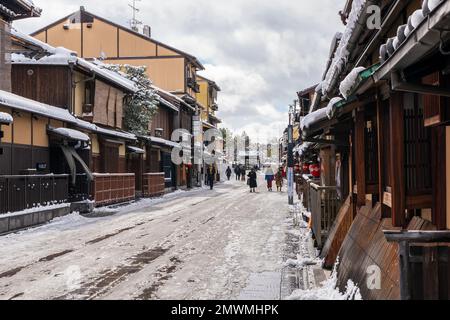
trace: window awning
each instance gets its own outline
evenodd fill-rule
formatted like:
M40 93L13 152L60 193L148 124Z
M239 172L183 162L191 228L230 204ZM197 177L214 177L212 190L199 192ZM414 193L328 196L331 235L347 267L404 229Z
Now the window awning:
M165 139L152 136L144 136L140 137L152 143L164 146L172 147L177 147L181 148L181 144L176 142L170 141Z
M127 146L127 148L130 153L139 154L145 154L145 150L137 147L131 146Z
M83 132L72 129L66 128L58 128L48 127L48 132L64 138L70 140L74 141L89 142L90 140L89 136Z

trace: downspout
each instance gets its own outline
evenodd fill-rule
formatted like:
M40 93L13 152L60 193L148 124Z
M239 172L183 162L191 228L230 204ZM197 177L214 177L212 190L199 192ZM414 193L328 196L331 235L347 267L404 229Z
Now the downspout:
M408 82L397 72L391 72L391 85L393 91L397 91L415 93L440 96L450 97L450 90L441 88L436 86L420 84Z

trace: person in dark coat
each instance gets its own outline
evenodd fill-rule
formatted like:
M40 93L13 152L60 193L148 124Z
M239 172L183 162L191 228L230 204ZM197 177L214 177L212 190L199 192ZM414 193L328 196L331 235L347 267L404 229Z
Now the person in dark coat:
M232 172L231 167L230 169L229 165L226 171L226 175L229 182Z
M241 172L240 170L240 166L238 165L236 165L235 170L236 180L239 181L240 179Z
M253 169L252 169L247 176L249 180L249 185L251 194L256 192L257 184L257 175L255 170Z
M208 169L208 182L211 190L213 190L216 173L216 170L214 166L210 166Z
M247 175L245 166L242 166L241 169L241 173L242 181L246 181L246 177Z

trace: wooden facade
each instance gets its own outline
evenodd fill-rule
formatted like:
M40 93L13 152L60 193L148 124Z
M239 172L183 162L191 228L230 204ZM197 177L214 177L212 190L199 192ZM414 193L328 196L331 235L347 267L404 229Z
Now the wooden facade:
M317 154L331 145L348 145L343 149L349 156L347 173L341 176L340 183L348 186L349 196L336 220L322 253L326 266L331 267L339 258L338 276L341 289L351 280L358 284L364 299L409 299L406 288L428 289L415 296L424 299L448 297L445 293L449 286L435 286L436 278L426 277L417 270L417 277L402 277L405 271L399 267L402 255L415 253L399 252L398 242L386 240L384 232L399 230L419 231L424 230L447 230L450 226L448 220L450 207L448 199L449 178L448 171L450 142L446 109L450 90L449 77L445 70L445 59L439 47L449 43L448 34L428 47L428 51L412 54L407 50L415 43L412 37L406 39L403 45L380 60L379 56L380 46L392 37L414 11L422 8L422 1L395 1L383 9L383 28L378 31L363 30L360 39L368 39L352 49L348 65L340 77L341 81L353 67L364 65L367 69L360 74L351 96L343 103L337 105L337 115L322 122L318 122L302 134L307 140L319 142L316 146ZM449 4L445 1L411 32L424 33L431 32L426 27L437 21L442 25L449 25ZM382 272L381 289L371 290L366 286L369 266L377 266ZM448 243L425 240L428 247L434 248L437 259L445 259ZM434 264L427 264L426 250L419 250L421 256L414 259L423 261L423 268L433 268ZM325 163L322 156L323 174L331 165ZM327 145L325 137L332 141ZM436 295L436 290L444 294Z

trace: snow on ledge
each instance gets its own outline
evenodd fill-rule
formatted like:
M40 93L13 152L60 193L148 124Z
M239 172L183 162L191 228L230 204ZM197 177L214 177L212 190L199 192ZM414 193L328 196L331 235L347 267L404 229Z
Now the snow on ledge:
M352 70L341 83L340 86L340 91L343 97L346 99L348 98L357 80L360 73L366 69L363 67L357 67Z
M20 211L16 212L10 212L6 214L0 214L0 219L5 218L7 218L19 216L32 213L50 210L59 209L63 208L70 207L70 203L61 203L59 204L53 204L45 206L38 206Z
M13 123L13 117L9 114L10 113L0 112L0 124L9 124Z

